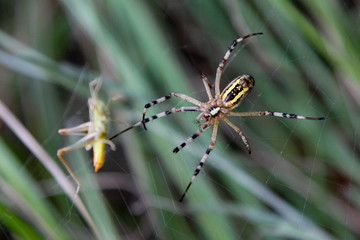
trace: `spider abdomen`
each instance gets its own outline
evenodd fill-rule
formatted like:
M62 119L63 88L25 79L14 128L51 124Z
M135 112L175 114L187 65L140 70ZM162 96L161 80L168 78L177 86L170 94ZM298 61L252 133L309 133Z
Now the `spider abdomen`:
M252 76L248 75L243 75L238 77L228 84L228 85L223 91L221 94L221 98L223 103L223 107L228 109L232 109L238 106L242 101L251 91L255 84L254 78Z

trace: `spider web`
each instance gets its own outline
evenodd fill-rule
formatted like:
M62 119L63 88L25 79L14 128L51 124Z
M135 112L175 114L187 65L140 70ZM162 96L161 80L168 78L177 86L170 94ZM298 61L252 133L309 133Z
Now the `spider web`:
M99 227L110 231L107 239L115 238L112 233L118 234L125 239L261 239L271 237L278 239L356 239L359 234L359 170L358 113L356 106L357 86L331 62L327 62L317 50L308 52L301 42L306 38L296 30L294 35L287 35L286 24L278 21L277 3L270 2L265 14L258 6L258 12L237 14L236 1L228 0L218 4L213 19L222 19L215 22L202 20L210 9L204 8L194 12L188 20L187 28L182 28L177 25L182 14L187 15L197 4L206 5L208 1L194 1L191 8L185 3L172 3L162 0L153 5L154 15L163 21L169 29L169 44L157 53L157 58L164 58L171 53L176 53L182 69L190 76L181 85L190 85L193 89L183 93L203 101L207 99L198 71L204 71L212 84L219 60L236 34L263 31L268 31L263 36L249 40L235 49L225 67L221 83L221 89L239 74L254 74L256 85L253 91L235 111L249 111L268 110L316 117L325 116L329 118L324 121L317 121L262 117L231 118L243 131L251 146L252 154L248 154L240 136L225 124L220 124L216 145L190 189L183 204L178 202L196 167L209 145L212 127L175 155L171 150L198 130L198 125L194 123L195 113L178 113L149 123L147 132L140 126L116 139L117 151L106 150L106 164L96 175L92 166L92 153L79 149L64 156L83 183L80 195L85 201ZM108 133L115 133L140 120L143 105L147 102L173 91L181 91L169 82L159 84L157 91L148 90L149 95L143 96L132 88L128 94L129 100L117 104L111 108L112 118L122 124L112 123ZM68 231L71 237L91 238L93 234L74 207L73 199L56 199L62 193L55 182L51 181L43 184L50 202L59 202L59 225ZM66 100L66 110L42 144L48 149L59 145L59 139L65 140L63 146L76 142L77 138L59 137L56 132L56 128L73 126L88 120L87 98L72 93L70 100ZM135 70L146 76L147 84L156 86L163 75L158 74L159 68L151 71L153 57L145 54L128 59L138 63ZM177 99L173 99L151 108L148 116L177 106L188 106L186 102ZM41 168L33 157L28 157L22 166L24 171L35 163L35 178L42 178L48 172ZM248 18L247 14L262 15L262 21L255 21L250 28L241 24ZM131 54L143 51L139 46L130 48ZM277 51L272 43L282 41L281 49ZM110 86L103 86L102 95L109 94ZM236 33L228 33L224 26L231 25ZM210 34L205 30L210 24L214 25ZM227 18L219 18L218 13L226 14ZM272 63L267 65L258 59ZM304 7L299 3L298 8Z
M278 121L285 126L287 137L284 138L275 136L256 138L251 137L253 134L248 128L247 131L250 135L249 140L254 143L253 148L258 150L254 152L250 159L253 163L249 165L249 159L244 165L251 173L253 166L271 169L263 178L255 172L248 177L236 178L240 183L249 182L249 185L253 185L252 189L259 189L252 193L261 198L265 195L269 205L284 215L285 218L292 221L299 229L306 228L308 231L317 236L328 237L326 233L319 229L313 227L311 221L307 218L306 213L310 193L314 187L313 182L315 164L318 160L317 153L318 145L321 144L321 135L314 136L317 140L317 145L311 161L305 166L309 168L309 178L304 177L299 171L299 178L307 179L302 186L293 183L286 184L284 177L280 176L284 163L286 168L298 172L298 170L292 164L288 164L285 154L288 144L292 141L292 137L296 129L301 122L296 120L262 118L258 121ZM171 196L173 195L174 184L168 181L168 171L165 162L171 165L177 164L184 165L190 176L208 144L210 137L210 131L202 135L200 139L188 146L183 151L192 153L191 157L181 153L174 155L169 151L161 149L156 157L148 159L148 169L157 169L157 171L151 173L152 182L156 182L156 176L160 176L160 178L163 183L163 187L153 184L154 191L158 194L155 201L161 203L160 208L164 208L171 213L169 218L166 214L162 214L162 220L164 225L168 230L176 233L185 239L189 237L185 235L171 224L179 213L179 206L175 199L164 201L163 192ZM220 135L215 149L211 155L200 175L196 180L196 185L200 181L204 182L208 181L220 188L225 192L232 193L232 189L225 185L208 173L209 169L222 169L226 175L229 170L234 167L228 164L233 164L233 159L224 160L221 156L229 151L235 151L229 148L243 148L241 140L239 145L233 143L239 143L239 136L235 133L228 131L230 135L230 140L225 144ZM297 211L274 193L266 189L266 185L278 185L282 187L289 188L296 192L300 192L303 197L303 207ZM283 145L274 154L276 159L269 159L265 165L260 162L267 156L265 148L269 147L261 143L264 138L268 138L271 141L279 141ZM187 135L177 136L177 131L172 132L171 128L165 130L154 125L152 128L151 138L155 137L154 135L166 136L166 131L171 131L171 133L176 140L174 147L185 139ZM249 111L253 111L258 104L256 103L264 93L260 93L243 105L251 103ZM203 225L202 221L195 217L188 216L189 220L196 225ZM175 172L175 181L183 181L180 170ZM245 231L250 221L245 218L240 234ZM312 94L309 95L306 106L311 105ZM206 210L202 209L195 203L195 209L201 212ZM323 131L325 124L312 122L311 124L319 124ZM294 165L302 165L301 160L297 159ZM234 176L239 173L246 176L246 173L239 171L232 174ZM243 217L244 213L231 213L237 216L239 215ZM189 194L196 194L197 190L191 190ZM260 179L260 182L254 181L251 177ZM167 109L174 106L170 104L163 109ZM197 96L200 92L195 92L191 94ZM179 106L185 103L181 102L175 106ZM281 62L279 68L285 63ZM181 185L186 186L186 181ZM242 158L248 158L246 155ZM150 167L151 164L156 167ZM277 161L280 157L281 161ZM278 206L282 204L286 206Z
M318 155L318 149L323 143L323 134L327 126L326 122L320 122L273 118L258 118L236 119L237 124L242 128L251 144L253 152L251 156L247 154L240 137L224 124L221 125L216 146L190 190L186 200L186 207L178 203L177 195L184 189L202 155L208 146L211 135L211 129L203 134L199 138L177 154L170 151L198 129L193 122L194 114L186 114L184 123L177 121L177 115L170 120L166 119L157 120L149 124L149 134L137 128L125 138L145 138L149 141L164 141L163 137L170 133L174 141L160 149L150 144L147 148L153 150L146 158L145 166L150 181L149 185L153 190L153 195L148 195L144 192L144 183L132 162L125 164L119 162L120 156L107 151L107 162L103 173L97 174L101 184L100 188L106 191L104 196L117 195L121 196L110 200L107 205L112 216L116 216L116 222L125 237L135 236L144 239L154 236L163 239L168 231L182 239L192 239L191 235L176 227L180 216L186 216L186 221L203 229L207 229L206 216L213 213L210 209L219 207L212 201L198 203L196 199L202 187L210 183L222 193L223 207L217 210L221 212L219 219L223 219L228 215L241 220L240 229L235 235L241 238L247 236L254 223L258 221L264 224L266 218L275 219L277 224L281 223L285 229L290 227L295 235L306 229L309 237L331 238L327 231L317 225L308 215L314 200L314 192L321 188L318 183L318 166L323 161ZM242 104L239 111L273 110L282 111L282 109L272 109L277 105L263 103L262 99L274 81L277 71L287 67L288 63L308 61L306 57L298 59L289 59L286 51L270 77L259 81L251 97ZM296 145L296 134L302 125L306 126L311 125L321 129L316 135L309 131L304 132L317 143L312 152L298 156L292 154L290 149ZM241 201L228 200L240 193L234 191L234 185L254 196L272 210L264 213L261 220L255 218L257 209L241 206ZM285 112L300 113L312 108L312 102L315 94L314 90L309 89L305 104ZM283 128L281 135L263 132L258 133L256 129L257 124L274 125L278 128ZM132 182L131 187L116 185L120 182L110 177L106 169L114 169L114 165L120 172L120 179ZM122 217L118 216L118 209L113 205L114 201L122 202L122 210L128 212L129 220L125 224ZM174 106L181 106L188 104L181 101L174 101L157 107L154 112L166 110ZM120 148L126 152L125 158L134 159L132 151L137 150L121 142ZM298 197L298 208L288 199L292 196L282 196L284 189ZM234 59L241 56L238 49L227 66L234 64ZM188 94L192 96L205 95L204 89ZM231 79L224 69L223 84ZM101 176L117 183L109 184ZM182 127L184 131L172 130L177 126ZM348 212L344 219L347 226L349 217ZM338 184L322 179L332 186ZM171 165L176 166L174 171L169 171ZM218 235L222 235L224 230L219 228ZM179 125L171 125L170 121L176 121ZM330 115L333 109L329 109L325 116ZM295 175L284 174L286 170ZM132 195L136 196L136 200L130 200ZM327 100L331 103L332 99L329 95ZM271 233L282 235L280 227L279 233ZM184 172L189 177L184 179ZM160 211L159 215L153 212ZM288 47L292 44L289 40ZM229 181L233 186L228 186ZM153 215L158 215L156 220ZM350 198L352 192L350 187Z
M323 136L327 123L319 123L315 122L307 123L300 121L295 121L284 119L262 119L257 121L273 122L276 121L286 127L285 137L271 134L270 136L252 137L254 134L248 129L248 138L252 143L253 149L259 149L253 155L245 164L251 175L260 180L260 183L271 188L276 185L275 189L282 188L289 188L291 191L299 194L301 199L300 208L296 210L285 200L277 198L276 190L270 191L263 190L270 199L275 198L274 202L266 202L272 207L285 216L285 219L292 220L295 228L302 229L312 229L314 236L321 236L325 238L330 238L326 231L316 227L316 223L312 222L308 217L309 206L314 201L313 196L315 190L321 188L317 182L318 178L317 168L322 160L318 155L318 150L323 143L324 145ZM231 141L227 141L228 143L221 145L222 140L218 139L217 145L214 151L211 155L200 175L204 180L196 179L196 183L201 184L197 181L208 181L223 189L223 191L232 193L233 190L225 185L218 179L212 175L208 176L209 169L221 169L233 159L222 159L222 155L227 153L232 148L239 148L243 147L238 135L234 133L229 133ZM320 133L314 136L309 130L307 133L316 143L313 151L309 154L303 154L295 158L287 153L290 143L294 146L293 139L299 125L315 125L320 128ZM162 153L154 160L163 159L172 162L178 162L179 157L184 164L190 176L197 163L196 159L200 159L202 155L197 149L206 149L207 145L206 139L209 139L209 135L204 134L197 142L191 144L195 147L188 146L182 151L195 152L199 154L197 158L195 156L195 163L186 156L179 154L175 157L168 153ZM263 84L255 92L255 97L251 98L249 111L258 109L260 100L274 80L272 76L261 83ZM288 62L302 62L310 60L305 54L303 58L291 59L285 53L278 66L273 71L274 76L279 69L284 68ZM297 113L308 108L312 109L311 103L315 93L315 91L310 88L304 105L291 112ZM261 144L263 139L267 139L267 142L279 142L280 147L273 149L272 156L273 159L267 159L266 164L260 162L265 158L268 158L268 148L267 144ZM159 167L165 163L157 162L168 193L172 193L173 184L166 181L167 175L167 169ZM290 176L281 176L283 169L290 170L298 175L295 176L303 182L299 185L293 179L291 182ZM174 214L167 220L164 218L164 224L173 231L178 232L176 228L172 228L169 222L178 214L173 201ZM330 102L330 106L335 104L336 100L322 91L315 84L315 88L327 97L326 101ZM255 165L269 169L268 173L260 174L258 169L251 170ZM241 237L248 225L249 221L246 216L239 235ZM197 217L189 217L194 224L206 227ZM329 116L332 111L332 106L324 115ZM281 203L287 205L283 209L275 203ZM228 167L223 170L225 174L232 167ZM262 188L252 182L253 188ZM289 39L288 47L293 44ZM178 143L187 136L178 139ZM189 191L195 194L199 190ZM270 104L265 106L265 109L269 109ZM155 132L159 133L162 130L156 129ZM256 192L260 198L261 192ZM330 199L336 202L340 199ZM178 177L179 182L184 178ZM348 215L344 218L347 223ZM180 170L176 176L181 175ZM327 181L330 185L335 183ZM247 123L253 120L246 120ZM324 228L331 228L330 225ZM195 96L198 94L193 94L190 96ZM277 108L276 111L282 111Z

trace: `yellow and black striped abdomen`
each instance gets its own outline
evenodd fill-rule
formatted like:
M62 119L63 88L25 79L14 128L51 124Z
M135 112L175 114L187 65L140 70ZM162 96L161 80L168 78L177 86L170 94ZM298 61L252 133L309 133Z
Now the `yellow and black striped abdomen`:
M242 101L251 91L255 84L254 78L252 76L248 75L243 75L238 77L228 84L228 85L223 91L221 94L221 98L223 103L223 107L225 108L232 109L238 106Z

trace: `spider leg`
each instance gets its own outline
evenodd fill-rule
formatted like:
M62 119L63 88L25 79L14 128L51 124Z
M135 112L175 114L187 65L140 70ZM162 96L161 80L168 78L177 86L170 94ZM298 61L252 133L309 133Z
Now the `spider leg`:
M215 121L212 135L210 144L202 158L199 163L199 164L195 170L193 176L190 181L188 185L181 198L180 197L180 201L181 203L196 177L199 173L203 165L208 157L210 153L214 147L216 142L217 133L220 119L218 117Z
M251 151L250 146L245 136L240 128L234 124L228 119L224 117L222 119L232 128L241 136L242 140L244 143L249 153L250 155L251 153Z
M162 97L155 100L151 102L146 104L144 107L143 117L143 121L142 122L145 130L146 130L145 121L145 116L148 108L152 107L154 105L165 101L173 97L177 97L184 100L189 102L199 107L203 104L199 101L191 97L181 93L175 92Z
M200 129L190 137L184 142L179 145L175 148L173 149L173 153L177 153L178 152L183 148L190 143L196 138L199 136L213 125L204 124L204 126L200 126Z
M203 113L202 111L195 119L194 121L197 125L198 124L200 123L199 119L202 117Z
M261 33L253 33L237 39L233 42L225 54L219 65L217 69L215 80L215 98L218 98L220 95L220 82L221 76L224 66L226 63L232 51L233 51L237 44L250 37L263 34L263 33L259 32Z
M169 110L159 113L148 118L143 119L143 120L136 123L120 132L108 139L111 140L128 131L143 124L154 120L159 118L167 116L173 113L180 112L197 111L201 111L199 107L196 107L191 106L187 107L176 107L172 108Z
M281 117L286 118L297 119L306 120L304 119L311 120L324 120L328 118L324 117L310 117L293 114L276 112L266 111L259 111L257 112L229 112L228 115L231 116L238 116L242 117L249 116L270 116Z
M211 88L211 85L204 73L202 73L202 79L204 86L206 90L207 96L208 94L209 101L212 101L213 100L213 96L212 96L210 88Z

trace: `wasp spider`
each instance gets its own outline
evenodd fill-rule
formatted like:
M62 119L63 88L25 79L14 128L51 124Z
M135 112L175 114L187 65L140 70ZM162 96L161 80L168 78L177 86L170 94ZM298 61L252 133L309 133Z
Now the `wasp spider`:
M250 146L242 130L230 121L226 116L236 116L240 117L251 116L271 116L298 119L323 120L324 117L317 118L300 116L293 114L267 111L247 112L232 112L246 97L251 91L255 84L254 78L249 75L243 75L239 76L229 83L221 93L220 90L220 84L221 76L224 66L233 50L237 44L250 37L257 35L261 35L263 33L253 33L237 39L233 42L218 66L215 79L215 96L213 97L210 89L210 85L205 75L201 75L209 100L206 102L201 102L191 97L181 93L175 92L157 99L145 105L142 120L112 137L111 139L129 130L142 124L146 130L145 124L156 119L167 116L173 113L180 112L196 111L201 113L195 118L195 122L200 123L200 118L202 121L198 131L196 132L173 150L174 154L178 152L208 129L213 126L213 130L210 144L200 161L189 183L180 200L181 202L189 189L215 145L220 120L222 120L238 133L242 139L250 155L251 152ZM165 101L173 97L177 97L186 101L196 106L175 107L147 118L145 116L148 108Z

